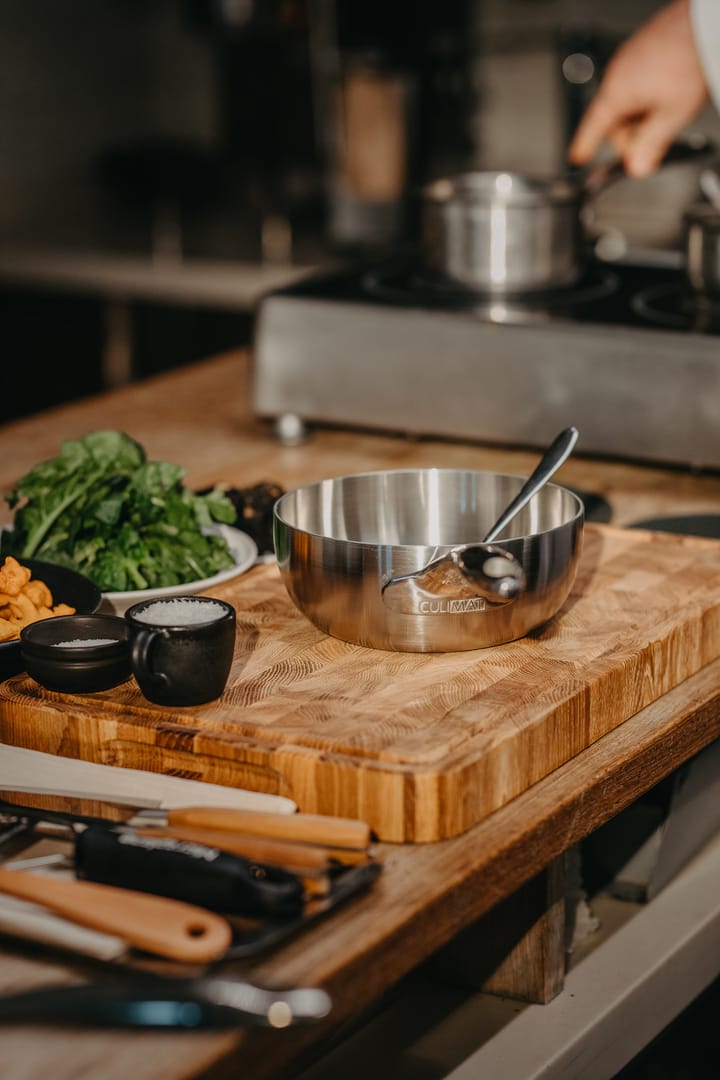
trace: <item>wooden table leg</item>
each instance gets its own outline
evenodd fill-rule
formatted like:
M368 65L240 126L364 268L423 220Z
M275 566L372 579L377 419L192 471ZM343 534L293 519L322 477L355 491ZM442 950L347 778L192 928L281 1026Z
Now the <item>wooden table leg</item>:
M444 980L496 994L536 1003L547 1003L559 994L564 985L566 954L565 937L566 874L564 857L556 860L512 895L458 935L432 959L431 968Z

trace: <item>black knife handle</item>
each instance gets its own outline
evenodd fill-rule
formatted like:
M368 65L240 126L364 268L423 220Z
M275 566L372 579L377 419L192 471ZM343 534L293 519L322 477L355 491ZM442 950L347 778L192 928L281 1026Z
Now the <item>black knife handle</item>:
M265 918L284 918L296 915L302 910L304 889L301 880L290 871L250 860L199 844L167 837L142 835L131 829L88 825L75 839L75 868L77 877L90 881L152 893L188 902L220 913Z

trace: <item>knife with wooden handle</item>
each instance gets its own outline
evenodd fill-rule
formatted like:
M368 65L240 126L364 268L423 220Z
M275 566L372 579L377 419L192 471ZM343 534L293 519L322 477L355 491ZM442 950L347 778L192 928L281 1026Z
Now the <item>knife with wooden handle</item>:
M51 809L7 803L0 798L0 816L25 818L33 822L38 832L56 834L58 826L78 834L84 829L96 825L108 828L134 829L140 835L164 837L207 845L243 858L281 867L304 876L326 874L339 866L364 865L372 859L369 848L326 847L322 845L226 830L188 827L166 827L160 822L154 823L140 814L133 813L130 819L136 827L124 820L91 817L64 809ZM55 807L63 802L60 798L43 796L41 800Z
M369 850L331 847L282 840L269 837L241 834L226 830L216 830L186 826L173 826L160 829L156 827L134 829L140 835L155 836L159 835L205 845L249 859L282 867L293 872L305 875L328 873L336 865L362 865L371 860Z
M156 820L158 815L165 814L165 826L176 827L185 826L223 831L235 831L249 834L324 846L360 850L366 850L371 840L370 827L364 822L354 819L298 813L291 815L282 815L259 811L250 811L212 807L186 807L166 810L140 811L138 818L149 816ZM136 819L133 824L141 824Z
M231 944L232 932L227 920L200 907L179 901L92 882L65 880L27 872L0 868L0 892L35 902L76 923L120 937L134 947L174 960L190 963L208 963L220 959Z
M11 807L26 804L32 808L42 803L43 807L78 816L78 804L91 804L112 820L137 827L189 827L241 833L287 841L353 850L366 850L371 842L371 832L368 824L356 819L303 813L289 814L206 806L174 808L145 807L140 803L116 802L86 793L81 799L68 797L67 792L49 789L30 790L4 785L0 789L0 811L4 800L10 813ZM6 799L6 794L12 794L12 800Z

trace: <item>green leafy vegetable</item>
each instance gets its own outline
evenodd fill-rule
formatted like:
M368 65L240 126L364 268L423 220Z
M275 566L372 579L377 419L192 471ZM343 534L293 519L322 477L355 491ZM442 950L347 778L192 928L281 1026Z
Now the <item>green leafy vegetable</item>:
M38 465L20 480L5 500L15 511L13 527L0 535L0 554L40 559L73 568L88 576L103 592L163 587L208 577L235 564L224 538L204 532L216 522L233 524L237 513L231 501L216 487L202 496L183 486L184 469L168 462L148 462L144 447L120 431L95 431L78 440L65 440L58 456Z

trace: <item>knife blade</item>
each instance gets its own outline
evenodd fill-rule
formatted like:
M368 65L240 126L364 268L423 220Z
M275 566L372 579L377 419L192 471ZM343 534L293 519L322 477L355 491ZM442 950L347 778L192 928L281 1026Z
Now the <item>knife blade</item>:
M106 815L114 820L140 827L188 827L247 833L251 835L352 850L366 850L371 842L371 832L368 824L357 819L301 813L282 814L265 811L203 806L191 807L162 808L142 800L105 800L101 794L96 796L90 793L79 799L58 788L32 789L5 784L0 787L0 800L16 803L29 799L31 805L41 799L58 800L58 809L73 813L78 804L94 803ZM6 794L12 794L12 800L6 800Z
M231 945L232 933L228 921L203 908L168 898L92 882L69 880L0 867L0 892L37 903L76 923L120 937L130 945L154 954L189 963L208 963L221 958Z
M125 958L130 950L128 944L121 938L83 926L62 917L35 903L0 894L0 934L13 938L36 943L105 962L110 962Z

